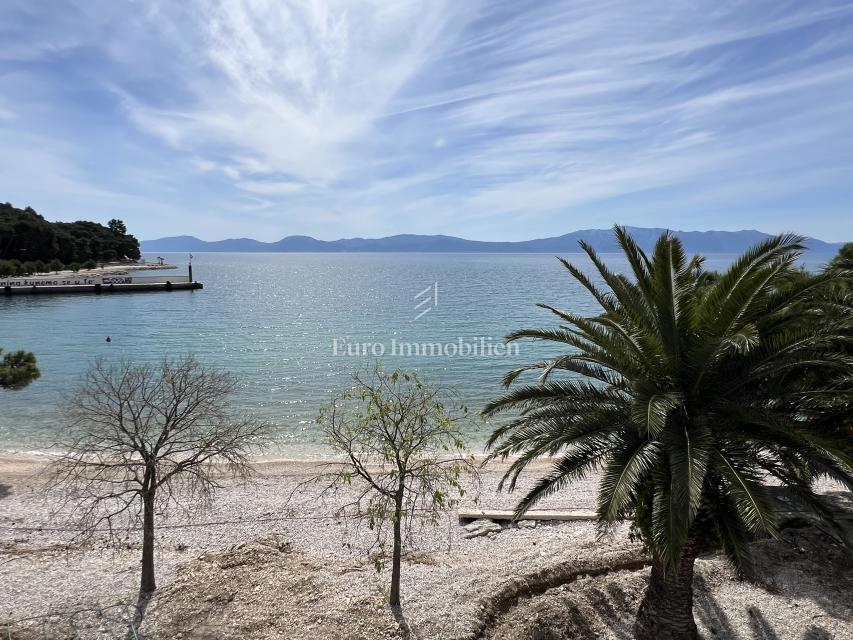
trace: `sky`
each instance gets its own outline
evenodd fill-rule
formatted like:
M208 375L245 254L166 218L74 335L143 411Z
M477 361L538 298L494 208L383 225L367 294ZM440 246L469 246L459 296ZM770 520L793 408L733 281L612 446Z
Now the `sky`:
M591 1L361 0L1 0L0 5L0 201L32 207L51 220L122 218L139 239L188 234L202 238L251 237L267 241L299 233L323 239L384 236L400 233L440 233L484 240L521 240L619 224L689 230L753 228L768 232L794 231L830 241L853 241L853 2L764 0Z

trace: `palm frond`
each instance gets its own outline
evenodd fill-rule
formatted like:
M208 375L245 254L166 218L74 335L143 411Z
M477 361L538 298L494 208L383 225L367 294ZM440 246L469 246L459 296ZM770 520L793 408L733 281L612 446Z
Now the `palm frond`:
M607 465L599 486L598 515L601 521L612 522L624 517L633 503L639 486L648 479L651 471L662 459L662 452L659 442L643 440L636 436L630 439L630 432L622 432L620 445L614 452Z
M659 392L649 396L635 399L632 404L632 417L636 424L641 425L644 434L650 437L657 437L662 433L672 412L680 407L683 397L678 392Z
M740 519L748 530L754 533L776 534L776 521L775 516L770 506L760 478L750 466L739 464L731 450L725 453L718 448L714 448L715 466L719 471L726 484Z
M511 409L524 410L542 403L560 401L568 406L585 407L591 407L598 404L622 403L625 397L623 392L616 389L604 387L598 387L586 382L565 380L551 380L543 384L522 386L511 390L487 404L480 413L486 416L491 416Z
M515 510L516 519L520 518L531 508L542 499L559 491L573 481L581 478L602 465L610 451L599 449L590 449L583 448L569 452L556 462L549 473L538 480L532 489L527 492L519 502Z

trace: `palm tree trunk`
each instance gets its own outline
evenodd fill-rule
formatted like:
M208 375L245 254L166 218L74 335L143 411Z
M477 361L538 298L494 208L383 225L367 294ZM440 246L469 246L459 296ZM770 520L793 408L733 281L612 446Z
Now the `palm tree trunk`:
M665 571L663 562L654 559L649 585L639 609L634 629L636 640L690 640L698 638L697 629L693 615L693 579L695 558L698 552L698 546L693 538L685 544L677 571Z

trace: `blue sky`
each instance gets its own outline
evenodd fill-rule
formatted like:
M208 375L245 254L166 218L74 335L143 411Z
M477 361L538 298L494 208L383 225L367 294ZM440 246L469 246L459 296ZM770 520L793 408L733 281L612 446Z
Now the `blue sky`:
M618 224L691 229L793 230L831 241L853 240L853 2L568 0L561 2L226 0L1 0L0 19L0 200L34 207L49 219L120 218L142 239L187 233L206 239L247 236L269 241L295 233L326 239L406 233L444 233L476 239L526 239Z

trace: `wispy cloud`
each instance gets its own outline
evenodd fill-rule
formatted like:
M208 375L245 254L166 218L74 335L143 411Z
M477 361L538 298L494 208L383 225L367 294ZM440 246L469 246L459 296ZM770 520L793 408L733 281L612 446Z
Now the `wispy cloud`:
M0 60L15 76L0 76L0 88L16 89L16 102L0 103L0 127L30 127L44 137L84 144L105 127L124 144L108 150L117 160L143 164L158 186L144 193L186 213L181 232L199 232L201 208L223 226L231 214L243 236L249 223L261 234L310 233L324 237L399 232L446 232L490 239L552 234L619 221L635 224L734 228L748 225L775 231L780 218L788 229L805 197L812 203L798 230L817 235L838 234L840 202L850 202L853 190L842 177L853 168L853 70L853 6L846 2L658 3L653 5L613 0L533 3L353 0L223 0L151 1L142 12L107 0L67 1L47 12L32 3L9 0L0 10ZM133 192L133 184L78 158L78 179L112 191ZM846 221L844 234L853 237L853 222Z
M239 188L249 192L268 196L293 194L303 190L306 186L302 183L290 181L271 181L243 180L236 183Z
M214 146L222 152L244 155L267 167L269 173L280 172L327 185L344 178L360 160L356 150L349 148L376 134L375 119L436 51L450 14L442 2L431 3L425 12L422 3L347 2L333 3L271 1L250 3L235 2L199 3L195 22L174 31L197 41L202 59L180 71L192 99L178 108L165 109L148 103L141 97L125 96L129 115L135 123L176 147L196 151ZM161 12L154 17L159 23L170 18ZM209 73L198 74L200 66Z

